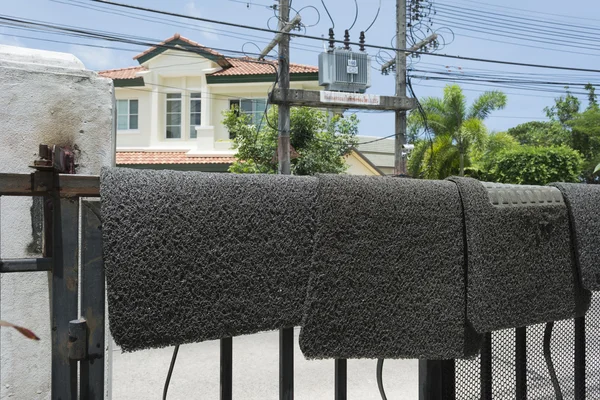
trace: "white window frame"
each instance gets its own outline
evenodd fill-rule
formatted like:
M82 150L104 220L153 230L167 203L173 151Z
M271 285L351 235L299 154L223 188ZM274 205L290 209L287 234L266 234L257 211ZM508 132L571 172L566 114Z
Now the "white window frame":
M189 99L188 106L189 106L187 114L188 116L188 136L191 141L197 139L197 133L195 130L196 124L192 124L192 114L200 114L200 125L202 125L202 100L203 100L201 91L189 91ZM200 101L200 111L198 112L192 111L192 101ZM200 97L191 97L194 95L198 95Z
M183 134L184 120L184 102L183 100L185 96L182 92L178 92L172 91L174 92L167 92L165 95L165 112L164 116L165 116L163 136L164 140L181 140L185 139ZM167 130L169 126L177 126L175 125L168 125L168 117L167 119L168 114L177 114L168 111L168 106L169 102L174 100L169 99L169 95L174 95L172 94L177 94L181 97L175 100L178 100L180 104L180 112L179 110L180 120L179 126L180 130L180 136L171 138L167 137Z
M237 102L238 109L240 114L250 115L252 119L255 114L260 114L255 110L256 101L260 100L265 102L265 107L268 112L269 105L268 102L268 98L264 97L257 97L255 98L232 98L229 103L231 108L232 102ZM251 101L253 109L251 112L244 112L241 107L241 101ZM262 120L262 116L266 110L263 110L260 112ZM250 125L254 125L254 122Z
M140 115L140 102L138 98L129 98L125 99L116 99L117 104L116 105L117 109L116 116L117 120L116 122L117 128L117 132L121 134L132 134L139 133ZM118 120L119 116L118 107L118 103L118 102L127 101L127 123L128 129L118 129ZM130 129L130 117L133 115L137 116L137 129ZM136 101L138 106L137 114L131 114L131 101Z

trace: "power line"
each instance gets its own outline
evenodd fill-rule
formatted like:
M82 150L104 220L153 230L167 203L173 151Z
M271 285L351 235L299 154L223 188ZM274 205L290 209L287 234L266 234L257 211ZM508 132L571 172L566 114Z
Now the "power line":
M373 20L370 25L366 28L364 32L368 32L370 28L374 25L378 18L381 10L382 0L379 0L379 3L376 14Z
M332 25L331 29L335 29L335 23L326 5L324 0L321 0L321 2L332 24Z
M566 18L595 21L600 21L600 19L594 18L575 16L563 14L550 13L538 10L530 10L521 8L517 8L503 5L500 5L483 2L471 0L454 0L463 3L471 3L476 5L479 7L499 8L503 9L513 10L540 15L540 14L545 15L555 16L559 17L563 19Z
M125 40L122 38L118 38L112 37L108 38L106 37L107 33L102 33L101 38L107 40L119 41L123 41L127 43L131 43L131 40ZM152 41L152 43L143 43L135 42L135 44L140 45L154 45L156 42L151 39L143 38L146 40ZM177 47L169 46L164 46L164 47L176 50L182 51L182 49ZM86 36L85 34L84 37L88 37L90 32L86 32ZM56 29L57 25L50 28ZM96 32L91 32L95 35L98 33ZM85 44L73 43L79 45L83 45ZM558 84L565 84L565 82L561 82ZM72 33L73 30L71 30L67 33ZM573 82L567 82L570 84L574 84ZM194 50L189 52L196 53ZM25 22L31 24L31 21ZM62 30L63 27L57 27ZM48 28L47 24L45 27L43 28ZM536 81L532 83L539 83ZM230 49L225 51L231 51ZM426 79L430 79L427 76ZM433 71L436 72L438 71Z
M559 66L515 62L511 61L488 59L445 54L423 52L421 51L412 51L408 49L399 49L389 46L365 44L366 47L392 51L402 51L414 54L471 61L489 63L527 67L538 68L600 73L600 70L583 68ZM176 17L189 19L246 29L255 30L272 33L281 33L286 34L285 32L241 24L190 16L176 13L152 9L104 0L89 0L92 1L127 8ZM313 36L309 35L293 34L295 37L314 40L323 41L322 37ZM360 46L360 43L354 42L348 43L355 46ZM343 40L333 40L337 43L343 43Z
M587 26L583 25L578 25L570 24L558 21L549 21L545 22L544 20L537 18L530 18L521 16L517 16L491 11L480 11L476 9L464 7L457 5L448 6L442 4L440 8L452 11L455 10L460 10L465 13L478 14L486 16L492 15L509 19L513 19L525 21L533 24L530 25L537 26L544 26L538 23L546 23L554 26L555 25L567 27L567 28L572 27L594 31L600 30L596 27Z
M562 49L555 49L551 48L512 42L504 41L495 39L491 39L487 37L467 35L462 33L458 34L455 33L456 36L463 37L489 42L499 43L512 45L522 47L532 48L537 49L563 53L584 55L589 56L595 57L599 57L600 54L590 54L589 52L577 51Z
M472 74L466 75L461 73L441 71L434 71L418 69L413 69L412 71L439 75L453 77L463 80L476 80L484 82L497 83L513 83L530 84L545 85L572 86L585 86L588 82L560 82L552 81L530 80L511 78L505 78L499 75L487 74Z
M93 10L109 14L122 16L127 18L150 22L156 23L198 31L205 33L211 33L218 32L220 36L235 38L233 39L247 40L251 38L267 43L271 40L269 38L253 35L246 34L243 36L233 35L230 30L226 30L214 28L204 28L199 26L177 22L164 18L145 16L142 14L130 12L122 12L105 8L105 7L87 4L77 0L68 0L64 1L58 0L49 0L54 2L71 6L76 7ZM322 47L307 44L298 43L297 46L302 46L318 50ZM294 47L299 50L309 51L301 48Z
M354 27L357 21L359 13L359 8L358 1L356 0L354 0L355 6L355 16L354 20L352 24L348 30L349 32Z
M484 33L522 40L534 39L539 43L552 44L557 46L581 48L584 49L598 50L600 47L580 42L587 41L596 43L600 37L595 38L589 37L579 37L576 35L567 35L549 32L549 35L543 35L545 31L539 30L531 30L524 28L516 28L509 30L504 29L504 25L484 20L478 21L474 21L468 17L463 17L451 15L447 17L437 17L436 19L457 29ZM459 25L460 21L468 23L468 26ZM562 43L557 41L556 38L563 38ZM571 40L567 39L579 39L579 41Z

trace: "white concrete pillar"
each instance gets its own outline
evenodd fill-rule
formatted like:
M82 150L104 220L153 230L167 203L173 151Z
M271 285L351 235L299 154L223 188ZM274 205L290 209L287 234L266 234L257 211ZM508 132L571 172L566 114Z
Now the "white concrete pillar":
M32 173L28 166L36 159L39 144L70 146L75 152L78 174L99 174L101 166L114 165L115 144L114 105L114 91L112 81L86 69L74 55L0 45L0 173ZM31 329L40 337L40 341L29 341L12 329L1 328L0 399L50 399L51 349L49 274L45 272L32 273L0 274L0 315L3 319ZM2 197L0 205L0 256L10 258L39 257L41 250L41 203L25 197Z
M150 104L151 113L150 114L150 147L155 147L159 146L159 141L165 133L159 128L160 122L164 119L159 116L160 109L159 105L160 99L159 86L155 86L159 83L159 79L158 75L154 74L151 78L151 82L155 84L152 88Z
M213 126L212 117L212 103L214 100L212 97L210 86L204 85L202 95L202 126Z

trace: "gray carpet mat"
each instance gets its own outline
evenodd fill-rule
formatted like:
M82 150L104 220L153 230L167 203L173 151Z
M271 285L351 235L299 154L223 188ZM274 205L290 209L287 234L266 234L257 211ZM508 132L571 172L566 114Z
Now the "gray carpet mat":
M465 313L464 251L462 214L458 191L454 183L443 181L428 181L393 178L325 175L319 177L317 229L311 279L300 337L300 347L306 358L416 358L445 359L469 356L478 352L480 338L466 328Z
M560 183L551 184L559 189L563 195L569 211L576 257L578 264L580 277L583 287L587 289L596 291L600 290L600 185L576 184Z
M141 170L115 168L102 170L101 189L103 225L103 250L107 284L110 330L117 344L127 351L215 339L298 325L301 319L309 273L314 227L313 213L316 193L316 178Z
M530 187L494 184L484 184L474 179L453 177L449 179L457 184L463 201L466 225L468 278L468 318L478 332L484 332L570 318L583 314L590 305L590 293L581 289L577 282L573 250L571 244L567 209L558 190L546 187Z

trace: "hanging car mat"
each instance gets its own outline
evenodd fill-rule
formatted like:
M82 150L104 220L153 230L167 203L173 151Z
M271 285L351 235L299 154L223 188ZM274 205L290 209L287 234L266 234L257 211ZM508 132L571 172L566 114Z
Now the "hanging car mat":
M269 175L247 175L141 170L113 168L103 170L101 176L104 260L106 271L110 329L117 344L127 351L183 344L299 325L306 292L314 226L313 212L316 195L316 178Z
M482 333L500 329L517 327L575 317L584 313L590 306L590 293L581 289L577 282L573 250L571 245L568 213L559 189L541 186L527 186L484 183L468 178L448 178L458 185L464 207L467 244L468 318L478 332Z
M576 258L578 264L580 277L584 288L595 291L600 290L600 185L575 184L563 183L554 183L550 185L557 187L562 192L569 211L575 250Z
M466 328L465 303L463 220L458 190L453 183L444 181L428 181L393 178L325 175L319 177L317 230L305 314L300 335L300 346L306 358L414 358L447 359L474 355L479 349L480 339L473 330Z

